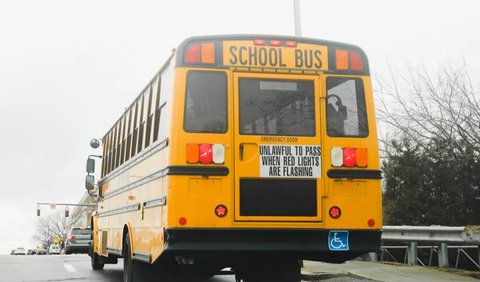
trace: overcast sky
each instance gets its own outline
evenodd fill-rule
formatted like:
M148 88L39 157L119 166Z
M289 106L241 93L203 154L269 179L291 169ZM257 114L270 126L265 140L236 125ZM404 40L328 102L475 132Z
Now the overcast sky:
M183 39L195 35L228 34L261 34L294 35L293 0L202 0L149 1L97 0L0 0L0 168L2 183L0 198L0 254L7 254L10 250L20 246L31 248L35 245L31 238L35 230L36 202L78 202L84 193L85 161L88 155L96 152L89 147L89 140L94 137L101 138L163 63L170 53ZM373 78L387 75L387 64L401 68L407 63L415 65L421 63L431 67L449 62L457 63L466 62L475 83L479 83L480 55L480 1L472 0L397 0L346 0L338 1L316 0L301 0L302 35L307 37L352 43L361 46L369 57ZM42 208L42 216L52 211Z

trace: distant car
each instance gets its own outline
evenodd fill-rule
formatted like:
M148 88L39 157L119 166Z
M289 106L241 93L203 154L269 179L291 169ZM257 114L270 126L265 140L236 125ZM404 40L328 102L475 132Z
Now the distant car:
M47 255L47 250L46 250L42 248L43 249L39 249L36 253L38 255Z
M61 252L60 247L57 245L56 244L52 244L51 246L50 244L49 251L48 250L49 254L60 254Z
M92 232L90 228L80 227L74 227L69 231L65 246L65 254L80 253L88 253L90 249L92 242Z
M28 249L27 251L27 255L32 255L36 254L36 251L33 249Z
M15 255L15 250L11 250L10 255Z
M19 247L15 249L14 254L17 255L26 255L26 251L25 248L21 247Z

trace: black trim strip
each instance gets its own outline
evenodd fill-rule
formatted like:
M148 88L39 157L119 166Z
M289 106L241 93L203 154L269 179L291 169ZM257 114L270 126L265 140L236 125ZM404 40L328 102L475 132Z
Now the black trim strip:
M382 179L382 171L380 170L357 170L337 169L331 169L327 171L327 176L330 178L339 178L358 179Z
M121 256L122 254L121 250L114 248L106 247L108 253L111 254Z
M227 167L219 166L170 166L169 165L167 174L170 175L196 175L207 176L211 175L220 176L225 176L229 174L229 170Z
M98 215L99 218L102 217L115 215L129 212L136 211L140 210L140 205L139 203L131 205L127 206L126 206L111 210L103 212L99 212Z
M148 263L152 262L151 261L151 255L149 254L134 252L133 255L133 259L136 260Z
M104 200L118 195L131 190L139 186L147 183L167 175L168 170L169 169L165 168L140 179L124 186L104 195L102 198Z
M162 197L154 200L148 201L143 203L143 205L145 209L150 208L161 206L165 206L166 204L166 196L164 196Z

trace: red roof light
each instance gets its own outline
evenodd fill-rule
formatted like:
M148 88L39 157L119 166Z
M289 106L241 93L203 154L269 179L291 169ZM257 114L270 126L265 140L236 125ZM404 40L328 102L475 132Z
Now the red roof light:
M364 69L363 63L361 59L361 57L359 53L355 51L350 51L350 69L352 70L359 71L363 71Z
M286 47L297 47L297 42L293 41L286 41Z
M270 46L281 46L281 41L279 40L271 40L270 42Z
M188 63L200 63L200 45L195 43L196 44L191 44L186 51L185 62Z

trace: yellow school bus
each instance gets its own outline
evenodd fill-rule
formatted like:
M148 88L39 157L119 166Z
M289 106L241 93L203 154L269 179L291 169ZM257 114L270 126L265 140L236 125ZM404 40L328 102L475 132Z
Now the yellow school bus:
M300 263L302 259L332 262L341 262L369 252L379 251L382 223L380 168L374 105L367 57L360 48L350 44L295 37L252 35L195 37L185 39L102 139L102 157L101 178L97 183L98 208L92 216L93 244L90 255L93 269L102 269L106 263L114 263L123 256L125 281L162 281L212 276L227 268L240 281L300 281ZM87 175L87 189L94 192L93 175Z

